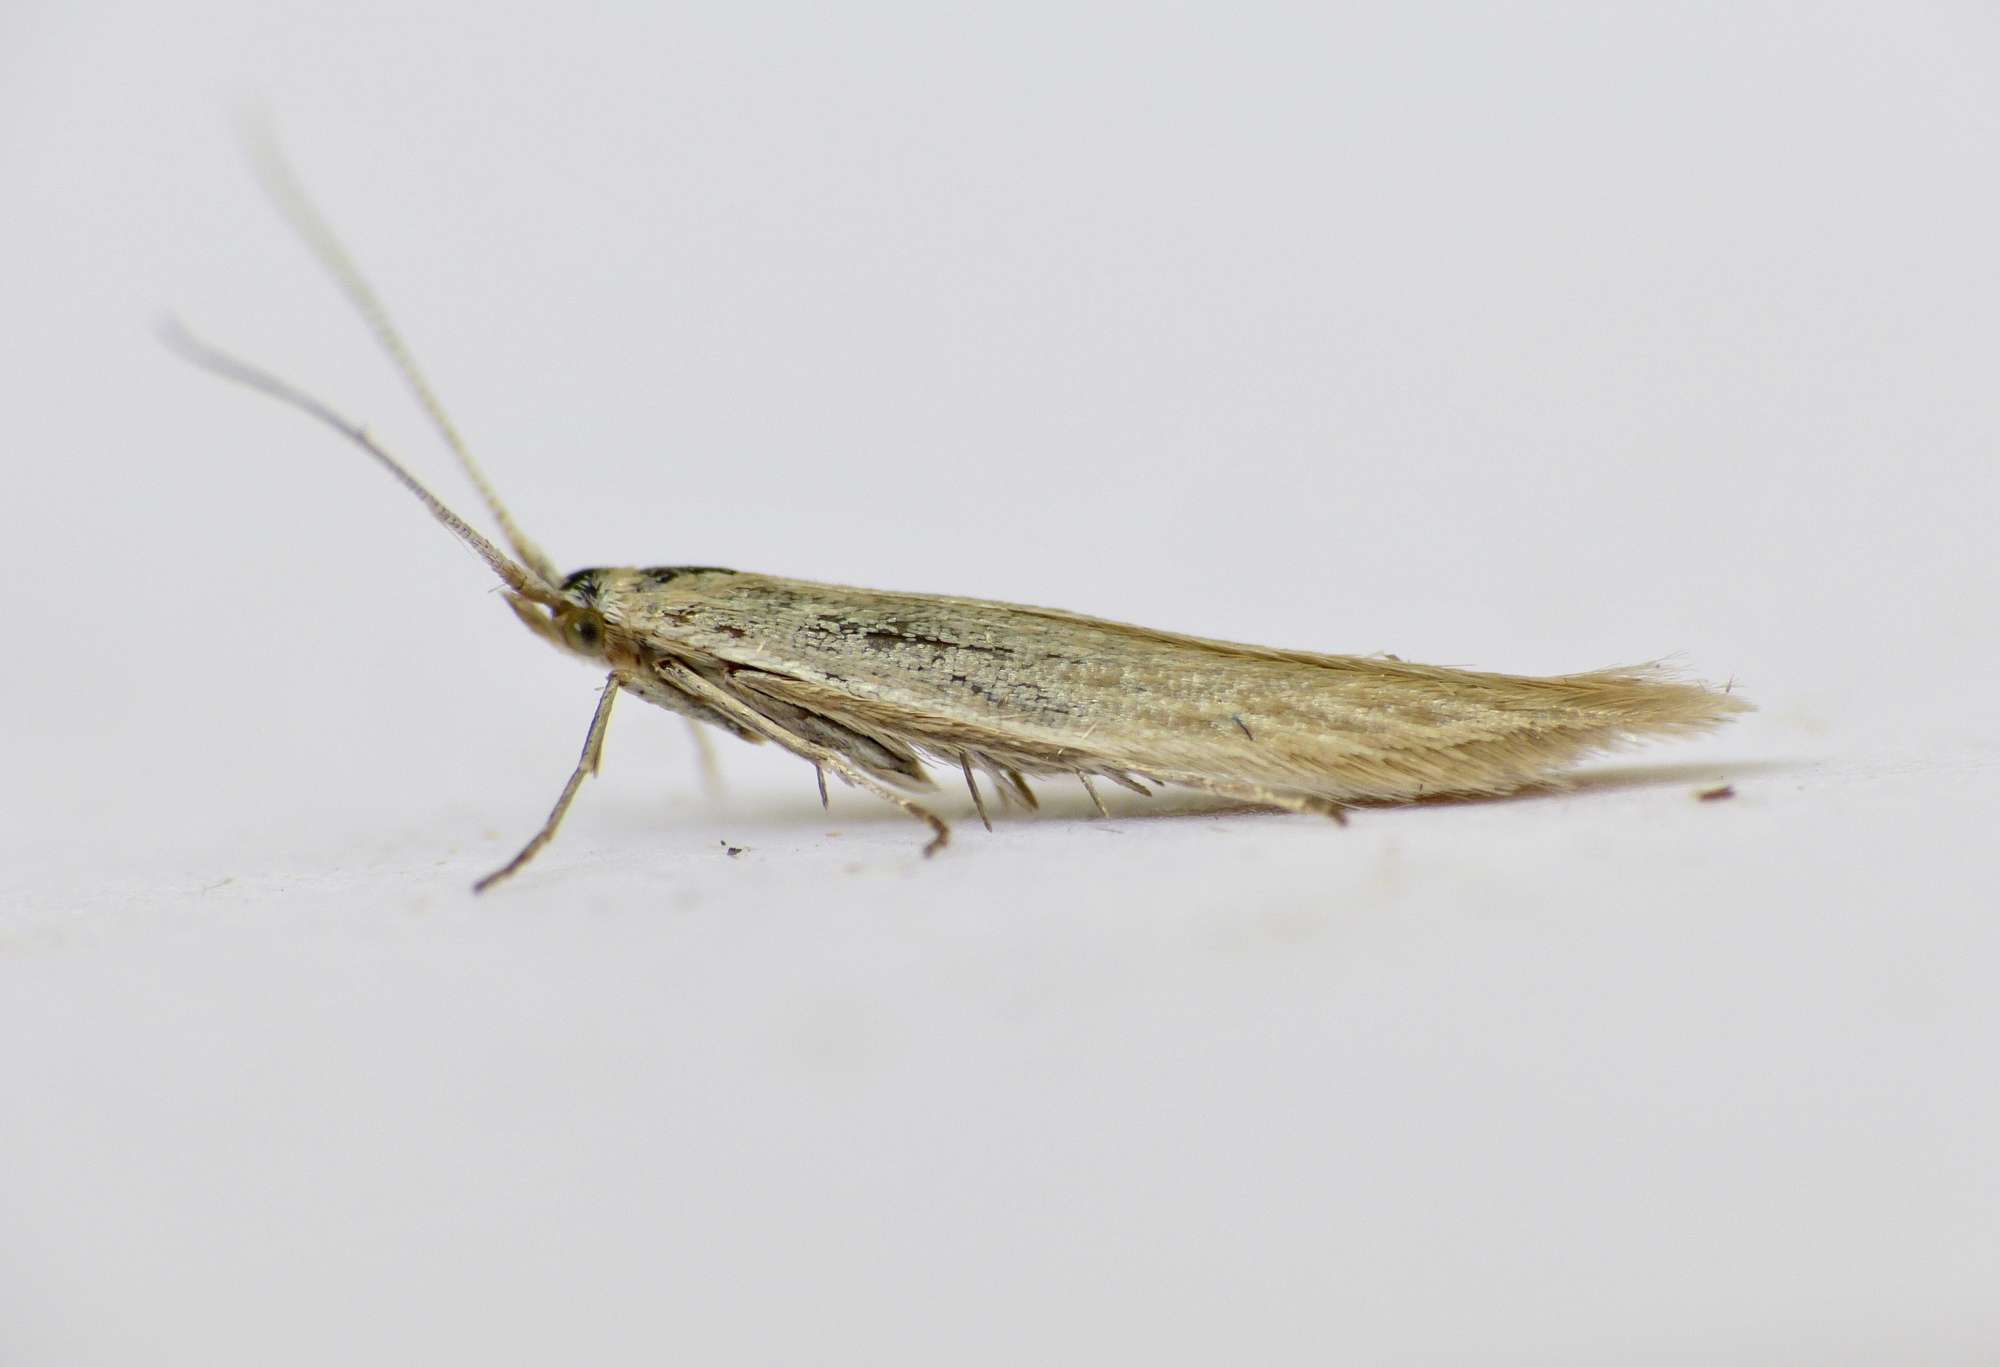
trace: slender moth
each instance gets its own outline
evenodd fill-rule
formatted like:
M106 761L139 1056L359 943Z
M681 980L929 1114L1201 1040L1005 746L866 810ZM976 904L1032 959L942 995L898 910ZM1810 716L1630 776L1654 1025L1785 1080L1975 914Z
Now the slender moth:
M512 860L474 885L481 891L518 870L552 838L584 777L597 769L613 701L623 691L750 742L772 742L813 765L824 804L827 773L888 800L930 827L927 856L947 844L947 823L908 794L933 787L925 763L957 768L985 825L992 826L974 772L984 773L1001 798L1036 807L1028 776L1073 775L1103 813L1093 777L1148 794L1147 784L1176 785L1239 801L1335 818L1352 802L1499 794L1553 782L1578 759L1648 738L1702 732L1749 708L1743 700L1649 665L1551 677L1526 677L1417 665L1389 656L1326 655L1190 637L1049 609L954 597L851 588L710 567L594 568L563 575L513 520L443 410L380 302L270 143L254 148L263 181L276 203L364 317L484 501L512 556L454 514L366 431L314 397L168 323L165 340L187 360L305 411L361 447L494 571L518 620L549 643L606 671L580 758L542 827Z

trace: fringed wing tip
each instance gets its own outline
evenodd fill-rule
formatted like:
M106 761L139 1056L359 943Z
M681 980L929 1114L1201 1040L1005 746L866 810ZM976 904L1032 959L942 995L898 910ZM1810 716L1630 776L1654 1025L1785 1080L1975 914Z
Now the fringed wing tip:
M1562 681L1578 688L1577 702L1615 714L1621 727L1635 734L1700 731L1719 726L1738 715L1756 710L1754 704L1735 690L1737 682L1732 678L1720 687L1691 675L1676 656L1631 666L1614 667L1564 677Z

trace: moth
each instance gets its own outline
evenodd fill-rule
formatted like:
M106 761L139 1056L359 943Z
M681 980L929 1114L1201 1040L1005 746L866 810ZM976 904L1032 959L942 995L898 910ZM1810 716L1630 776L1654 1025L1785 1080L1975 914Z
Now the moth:
M1541 678L1425 666L1386 655L1331 655L1205 639L1044 608L965 598L856 588L711 567L590 568L563 575L517 525L455 429L376 295L269 142L252 149L271 197L362 314L482 498L511 555L446 507L367 431L312 396L168 323L165 340L191 362L305 411L362 448L491 568L519 622L551 645L605 673L579 760L541 828L509 862L474 885L481 891L516 872L552 839L585 776L597 770L614 701L624 692L746 741L775 744L813 765L824 804L828 774L889 801L930 828L926 856L948 843L948 823L910 795L933 787L926 764L958 769L983 823L992 828L976 773L1004 799L1036 807L1029 777L1070 776L1105 813L1094 779L1143 793L1168 784L1250 804L1343 819L1349 803L1500 794L1553 783L1576 760L1647 739L1705 732L1748 708L1743 700L1650 665Z

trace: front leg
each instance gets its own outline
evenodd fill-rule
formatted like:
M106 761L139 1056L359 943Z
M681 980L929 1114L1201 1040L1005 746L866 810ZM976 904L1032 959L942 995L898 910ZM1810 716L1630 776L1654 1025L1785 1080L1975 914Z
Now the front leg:
M652 667L672 685L688 692L747 729L766 737L821 769L834 772L850 784L867 789L927 824L934 834L922 851L928 858L949 842L949 826L933 812L881 783L837 751L793 731L751 706L726 688L669 656L655 659Z
M604 736L612 706L620 687L620 675L613 673L608 676L594 713L579 760L541 830L504 866L473 884L475 893L482 892L518 870L552 839L583 778L598 769Z

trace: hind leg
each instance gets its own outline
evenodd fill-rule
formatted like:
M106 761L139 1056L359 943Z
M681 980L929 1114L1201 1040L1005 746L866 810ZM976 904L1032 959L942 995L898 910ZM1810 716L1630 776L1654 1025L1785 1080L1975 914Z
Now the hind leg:
M1251 783L1222 780L1201 776L1182 776L1162 774L1158 776L1165 781L1234 800L1272 807L1296 813L1326 816L1341 825L1347 824L1345 805L1331 798L1282 792Z

